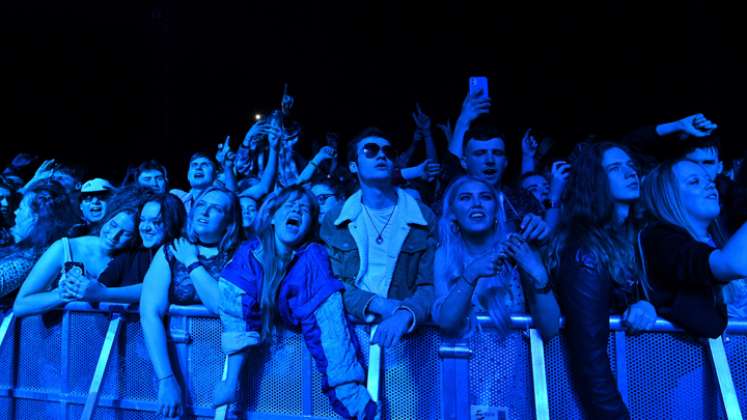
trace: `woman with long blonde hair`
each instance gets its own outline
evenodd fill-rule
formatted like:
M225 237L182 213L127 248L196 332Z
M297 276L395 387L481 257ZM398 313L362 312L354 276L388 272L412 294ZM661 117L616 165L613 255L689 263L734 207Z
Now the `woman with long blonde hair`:
M444 193L442 214L439 223L439 235L440 243L436 251L434 265L436 297L432 312L434 322L449 334L464 334L475 330L478 325L475 321L475 312L487 312L500 332L506 334L510 326L510 313L524 313L528 310L532 314L537 327L545 338L557 334L559 326L559 308L551 289L548 275L539 252L519 234L508 235L498 218L501 202L499 193L487 182L470 176L464 176L454 180Z

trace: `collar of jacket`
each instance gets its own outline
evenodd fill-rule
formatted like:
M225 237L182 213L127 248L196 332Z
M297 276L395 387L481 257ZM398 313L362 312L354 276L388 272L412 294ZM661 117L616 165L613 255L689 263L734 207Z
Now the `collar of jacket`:
M398 196L398 200L397 204L400 209L400 215L403 215L405 223L409 225L419 225L425 227L429 226L424 217L416 200L406 192L400 188L396 188ZM339 226L345 223L348 223L356 219L362 210L362 192L359 190L346 200L342 207L339 215L334 222L334 226Z

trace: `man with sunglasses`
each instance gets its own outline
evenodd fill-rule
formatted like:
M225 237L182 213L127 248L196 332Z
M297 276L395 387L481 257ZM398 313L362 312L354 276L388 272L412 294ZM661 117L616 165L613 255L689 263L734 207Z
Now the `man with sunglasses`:
M344 300L347 311L359 321L379 323L372 342L387 347L398 342L404 334L413 331L416 325L426 321L434 298L433 281L433 259L436 242L434 228L437 222L432 212L401 189L394 186L393 177L395 153L391 144L378 129L366 129L348 144L348 163L350 172L358 178L360 189L340 205L329 211L323 222L320 235L328 247L333 271L346 285Z
M82 223L75 225L71 228L70 236L74 237L88 235L99 222L104 218L106 211L107 203L113 192L114 188L110 182L101 178L95 178L85 182L80 189L79 204L82 216Z

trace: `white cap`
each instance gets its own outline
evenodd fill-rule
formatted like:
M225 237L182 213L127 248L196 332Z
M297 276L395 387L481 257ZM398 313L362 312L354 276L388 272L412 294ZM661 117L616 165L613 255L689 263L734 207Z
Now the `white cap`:
M95 193L100 192L113 191L114 189L110 182L104 179L100 178L95 178L85 182L82 186L80 192L83 193Z

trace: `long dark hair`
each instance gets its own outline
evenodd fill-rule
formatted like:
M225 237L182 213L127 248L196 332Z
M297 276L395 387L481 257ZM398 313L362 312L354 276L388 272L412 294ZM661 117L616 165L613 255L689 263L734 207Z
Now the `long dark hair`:
M16 244L5 248L0 254L5 255L23 250L31 250L35 253L41 254L50 244L64 236L78 218L77 208L64 187L58 182L50 179L38 181L27 188L24 197L30 197L29 205L31 210L36 217L34 228L27 237Z
M297 185L288 187L267 197L259 211L255 223L258 237L262 247L262 254L261 263L263 270L261 305L262 325L261 336L263 340L269 336L272 326L272 322L275 315L276 299L279 287L285 275L289 258L282 258L278 253L275 241L275 228L272 222L272 218L277 210L288 200L306 195L311 203L311 224L303 243L308 243L314 239L317 231L317 222L319 211L319 207L314 195L302 187Z
M181 236L185 224L186 214L183 203L174 195L169 193L155 193L147 189L144 194L136 216L136 223L139 225L140 216L144 207L147 203L154 202L159 204L160 208L159 212L163 223L164 231L164 239L163 243L168 243Z
M613 148L619 148L631 156L630 152L624 147L612 142L582 143L572 159L573 170L569 177L563 194L560 224L556 235L548 247L547 266L551 272L557 269L563 251L571 241L575 241L592 253L614 281L622 283L632 276L637 278L640 270L635 255L634 239L640 217L637 205L632 205L628 218L621 226L616 223L615 203L610 190L608 176L602 165L602 160L605 152Z

